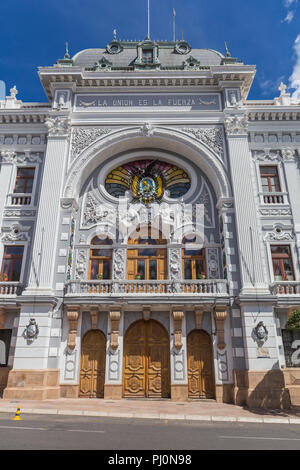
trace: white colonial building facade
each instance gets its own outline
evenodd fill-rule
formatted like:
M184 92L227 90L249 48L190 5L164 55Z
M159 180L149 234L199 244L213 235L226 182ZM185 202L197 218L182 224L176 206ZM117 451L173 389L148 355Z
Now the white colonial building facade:
M126 42L115 39L104 48L80 51L71 59L68 53L52 67L40 67L39 76L50 103L24 103L17 99L15 86L5 101L0 101L0 217L1 221L0 340L0 391L5 399L37 399L91 397L110 399L143 397L181 400L214 398L218 401L260 407L285 407L300 403L300 371L297 367L297 345L288 341L285 325L290 312L300 305L300 212L299 199L300 177L300 103L293 100L281 85L279 97L271 101L248 101L247 97L255 74L255 68L213 50L193 49L185 40L174 42Z

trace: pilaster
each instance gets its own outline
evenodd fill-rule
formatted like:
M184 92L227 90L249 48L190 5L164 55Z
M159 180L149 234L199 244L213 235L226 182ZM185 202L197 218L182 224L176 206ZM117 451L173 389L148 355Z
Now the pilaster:
M67 152L69 143L70 122L67 116L56 116L54 115L45 122L49 130L47 149L43 177L43 182L41 189L35 239L33 249L33 257L28 289L24 292L27 294L38 289L39 293L52 291L55 254L55 250L59 225L60 209L60 199L62 191L64 179Z
M115 307L109 314L107 339L106 360L105 382L104 391L104 399L122 399L122 379L123 357L123 341L124 319L124 315L120 307Z
M264 261L260 244L259 233L259 224L257 216L257 211L251 177L251 162L248 141L248 124L246 111L236 110L232 112L227 111L225 115L225 128L227 136L231 171L235 205L235 213L237 225L237 232L238 244L240 255L240 261L242 288L242 293L269 293L269 289L264 274Z
M186 319L182 305L174 308L170 315L170 330L171 332L170 347L171 385L171 399L175 401L186 401L188 398L188 388L187 365L187 353L186 330Z

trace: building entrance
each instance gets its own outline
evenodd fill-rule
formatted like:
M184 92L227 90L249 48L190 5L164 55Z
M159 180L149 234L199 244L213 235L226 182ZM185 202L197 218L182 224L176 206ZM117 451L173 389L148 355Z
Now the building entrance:
M204 330L194 330L188 335L187 342L188 366L188 392L189 398L193 398L197 399L204 398L208 399L211 398L215 398L215 385L213 363L212 345L210 336Z
M104 334L98 330L91 330L86 333L82 340L81 357L80 379L79 388L79 397L102 398L104 397L105 369L106 347L106 339Z
M170 398L170 348L168 335L164 327L154 320L146 321L141 320L130 326L125 336L124 351L123 382L123 396L130 398L137 397Z

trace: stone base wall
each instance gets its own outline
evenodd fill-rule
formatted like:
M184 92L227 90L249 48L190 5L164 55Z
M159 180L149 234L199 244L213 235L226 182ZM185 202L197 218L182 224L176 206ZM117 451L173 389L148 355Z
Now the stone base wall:
M60 387L60 397L63 398L78 398L79 396L79 386L77 385L67 385L61 384Z
M285 383L285 376L283 370L248 371L250 370L242 371L234 370L234 381L233 398L234 404L241 406L246 406L252 408L275 409L289 409L291 405L290 393Z
M187 401L188 399L188 385L171 385L171 399L174 401L180 402L183 401Z
M289 392L291 404L293 406L300 406L300 368L286 368L288 369L283 369L283 372L285 381L285 385Z
M220 385L216 385L216 399L217 403L225 403L232 404L233 402L233 391L234 385L232 384L224 384Z
M105 384L104 387L104 399L108 399L117 400L122 399L122 385L117 385Z
M0 399L3 395L3 392L4 390L7 386L9 371L10 373L11 368L5 367L1 368L0 369Z
M14 399L19 400L24 399L31 400L58 399L60 396L60 389L59 385L60 373L59 369L47 369L45 370L11 370L9 373L7 386L4 391L3 396L4 399Z

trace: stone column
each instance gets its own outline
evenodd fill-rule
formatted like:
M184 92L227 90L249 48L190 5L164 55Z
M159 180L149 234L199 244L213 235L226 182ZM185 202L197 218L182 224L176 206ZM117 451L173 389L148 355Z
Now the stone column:
M265 262L262 249L259 238L259 228L257 214L257 208L255 203L254 190L251 177L251 163L248 139L248 124L246 111L239 110L227 111L225 115L225 128L227 137L235 208L235 213L237 225L237 235L239 251L242 287L241 294L269 294L269 287L265 277Z
M1 307L0 310L0 329L4 329L6 316L6 311L5 309Z
M106 399L122 399L122 378L123 356L123 341L124 315L121 311L121 307L116 307L109 312L107 341L106 358L106 369L105 376L104 397Z
M56 252L57 238L57 228L59 223L60 211L60 201L67 158L68 145L70 125L67 115L60 117L54 116L45 121L49 129L48 142L43 175L43 182L40 195L38 216L36 226L36 232L33 249L33 257L29 283L26 293L30 293L34 291L50 293L53 287L53 278L54 264Z
M188 398L188 389L187 366L186 327L186 320L182 306L174 308L170 315L170 327L171 335L170 348L171 356L170 360L171 370L171 399L175 401L186 401Z

